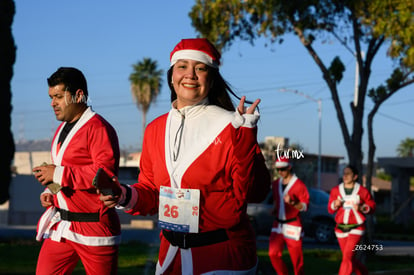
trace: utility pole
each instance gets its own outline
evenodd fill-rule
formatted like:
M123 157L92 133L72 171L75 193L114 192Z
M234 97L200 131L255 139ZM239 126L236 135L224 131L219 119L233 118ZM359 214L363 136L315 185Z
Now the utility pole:
M288 89L279 89L280 92L291 92L312 101L317 103L318 105L318 153L317 174L317 188L320 189L321 187L321 165L322 165L321 161L321 157L322 137L322 102L320 98L316 99L310 96L296 90Z

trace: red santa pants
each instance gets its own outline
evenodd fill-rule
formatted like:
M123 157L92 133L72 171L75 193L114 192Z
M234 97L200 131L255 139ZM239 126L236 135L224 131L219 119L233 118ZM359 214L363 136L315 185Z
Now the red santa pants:
M272 232L270 236L269 243L269 256L272 264L274 268L278 275L289 275L288 269L286 265L282 259L282 254L284 247L285 242L290 255L293 266L295 275L304 275L304 265L302 247L302 239L297 240L286 238L281 234L274 232Z
M36 274L40 275L51 274L71 274L80 259L81 260L85 269L86 274L90 275L94 274L98 275L107 274L109 275L117 273L118 246L88 246L72 242L68 240L62 240L62 242L58 242L47 239L45 239L39 254L36 271Z
M368 273L367 269L360 261L356 259L354 250L356 246L359 242L362 236L354 234L345 234L341 232L337 232L343 236L339 237L337 233L338 242L342 253L342 260L338 274L339 275L350 275L353 271L358 275L367 275Z

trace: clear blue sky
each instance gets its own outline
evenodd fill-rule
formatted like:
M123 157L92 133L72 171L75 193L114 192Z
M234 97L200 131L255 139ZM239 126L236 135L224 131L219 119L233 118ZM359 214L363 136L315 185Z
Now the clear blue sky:
M188 13L194 1L147 1L125 0L120 1L46 0L39 1L25 0L15 0L16 10L13 26L13 33L17 47L17 56L12 83L13 100L12 129L16 141L22 139L30 140L51 138L58 124L51 109L46 78L60 66L73 66L82 70L87 78L92 108L105 117L118 131L121 148L138 147L142 138L141 127L141 114L132 99L128 78L133 64L147 56L158 61L159 67L166 72L169 66L169 53L181 38L196 37ZM287 136L291 143L299 143L310 153L318 153L318 127L317 104L291 92L280 92L281 89L295 90L317 99L322 98L322 154L346 156L343 140L329 91L318 68L295 36L286 36L283 44L267 45L264 39L258 40L253 46L246 42L237 41L231 48L223 53L221 72L224 77L233 87L239 95L246 95L249 99L261 98L261 119L259 123L258 141L263 141L265 136ZM414 138L414 95L412 86L400 91L384 104L375 119L375 136L377 147L377 156L395 156L398 144L407 137ZM352 125L349 103L353 100L355 73L355 60L335 39L316 47L326 62L336 55L340 55L347 68L339 89L348 124ZM374 63L370 86L381 84L391 71L392 63L386 58L385 49L378 54ZM164 81L161 93L149 110L147 122L168 111L170 107L168 87ZM367 154L367 136L365 130L363 151ZM372 107L371 100L367 98L366 115Z

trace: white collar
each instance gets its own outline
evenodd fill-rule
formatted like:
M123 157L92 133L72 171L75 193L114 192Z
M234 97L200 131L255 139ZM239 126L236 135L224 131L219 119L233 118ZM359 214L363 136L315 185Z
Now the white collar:
M182 108L178 109L176 108L177 102L177 100L174 100L171 105L172 105L172 112L174 115L178 115L180 116L184 115L187 119L187 117L192 117L196 115L206 108L209 104L209 101L207 97L205 98L199 102L193 105L186 106Z

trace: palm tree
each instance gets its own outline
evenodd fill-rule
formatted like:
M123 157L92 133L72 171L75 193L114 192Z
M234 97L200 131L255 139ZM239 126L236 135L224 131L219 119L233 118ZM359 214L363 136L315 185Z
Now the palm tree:
M399 157L413 157L414 147L414 139L412 138L408 138L407 136L407 138L400 142L399 147L398 145L397 152Z
M129 79L131 83L131 91L138 108L142 113L142 137L145 131L146 121L146 115L152 102L155 100L161 89L162 83L162 78L163 70L159 69L158 68L157 62L149 58L142 58L144 59L131 66L133 67L133 72L130 74Z

